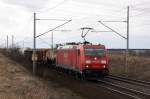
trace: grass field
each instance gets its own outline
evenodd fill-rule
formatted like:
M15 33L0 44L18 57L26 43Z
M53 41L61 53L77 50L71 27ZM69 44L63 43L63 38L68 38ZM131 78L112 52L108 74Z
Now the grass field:
M110 54L109 57L109 65L110 71L112 74L121 75L129 75L127 76L132 77L140 79L149 80L150 78L150 57L146 57L134 56L128 55L127 58L127 66L125 66L125 57L124 55L120 55ZM126 71L125 69L126 67Z

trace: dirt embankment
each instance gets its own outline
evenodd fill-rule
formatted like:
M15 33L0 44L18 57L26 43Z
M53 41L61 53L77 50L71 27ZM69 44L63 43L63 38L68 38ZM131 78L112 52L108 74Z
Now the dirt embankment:
M9 59L0 53L0 99L83 99L83 98L69 90L65 88L60 87L56 87L59 85L53 83L49 81L47 84L47 82L43 83L42 79L37 77L35 77L28 71L22 66L19 64Z

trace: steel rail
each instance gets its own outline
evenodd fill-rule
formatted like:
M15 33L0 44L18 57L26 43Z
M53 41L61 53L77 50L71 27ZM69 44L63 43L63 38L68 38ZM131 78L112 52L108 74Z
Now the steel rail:
M115 76L109 76L105 78L108 79L106 78L111 79L120 81L128 83L134 84L145 87L150 89L150 85L144 84L146 83L135 81L134 79L134 81L130 79L126 79Z
M118 85L112 83L107 81L102 80L98 80L98 82L100 82L110 86L118 88L128 92L131 92L133 94L142 96L147 97L149 97L146 99L149 99L150 98L150 94L142 92L143 91L140 91L133 89L125 87Z
M118 93L122 95L124 95L131 98L136 99L143 99L141 98L136 96L123 92L122 92L119 90L117 90L113 88L108 87L104 85L100 85L100 84L96 86L101 87L116 93Z
M111 75L109 76L112 77L124 79L136 82L146 84L150 86L150 82L140 80L129 78L121 76L117 76Z

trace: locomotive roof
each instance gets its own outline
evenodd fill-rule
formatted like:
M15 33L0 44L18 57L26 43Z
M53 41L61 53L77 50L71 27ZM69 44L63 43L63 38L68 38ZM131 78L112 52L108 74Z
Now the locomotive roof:
M74 49L72 48L76 49L79 49L79 45L62 45L64 46L60 46L56 49Z
M89 44L79 44L77 45L63 45L58 47L57 49L78 49L82 46L98 46L96 45L105 46L100 44L95 45Z

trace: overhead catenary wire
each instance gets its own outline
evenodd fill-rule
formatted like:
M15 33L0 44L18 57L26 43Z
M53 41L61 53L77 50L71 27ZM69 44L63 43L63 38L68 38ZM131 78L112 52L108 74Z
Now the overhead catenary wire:
M54 11L56 12L54 13L63 12L63 14L66 12L68 15L68 13L69 12L63 11L63 9L59 9L61 10ZM87 4L86 6L83 4L80 5L82 5L81 8L88 8L90 7L87 7ZM75 4L73 3L75 2L71 2L71 6ZM92 9L97 7L93 6L91 6L93 7L91 7L89 8L93 8ZM111 15L115 15L110 13L111 14L107 15L107 17ZM74 6L79 7L79 5L76 5ZM81 3L76 2L75 3L79 4ZM82 11L82 15L84 12L86 11ZM100 8L99 8L97 9L102 9ZM61 14L63 17L62 13ZM90 5L89 3L88 5ZM125 9L124 7L123 9ZM119 11L118 9L117 11ZM79 15L81 15L80 13ZM102 5L102 4L101 3L101 5ZM111 11L112 11L112 10L111 9ZM72 11L71 10L71 12L72 12ZM114 12L114 11L113 10L113 12ZM85 14L84 13L84 15L85 15ZM87 14L87 16L88 16L88 15Z
M80 2L79 4L78 2L74 2L73 0L71 1L72 4L71 4L71 6L82 7L82 8L88 8L88 6L90 6L90 4L86 4L86 6L85 6L85 3L82 3ZM54 7L51 7L51 8L46 8L46 10L44 10L48 12L48 11L54 10L56 8L58 7L66 2L70 0L65 0L55 5ZM99 6L97 6L95 7L95 5L89 8L94 8L94 9L101 9L101 8L99 8ZM106 5L108 6L113 4L110 4L108 5L108 4L105 4ZM103 5L104 6L104 3L100 5ZM115 11L119 11L119 10L115 10ZM40 14L40 10L38 14ZM125 7L122 8L125 9ZM114 7L116 7L115 5ZM61 9L62 12L62 9ZM41 11L42 14L42 11ZM89 5L87 6L87 5ZM76 3L76 4L75 3ZM82 5L82 6L81 5ZM83 6L84 5L84 6ZM119 7L118 7L119 8ZM43 12L44 12L44 11Z
M141 6L147 4L149 4L150 2L150 1L148 1L142 2L144 1L141 2L134 5L135 6Z
M133 18L143 15L150 14L150 10L147 11L143 8L137 8L133 7L135 8L131 7L133 8L132 11L133 13L134 9L136 11L138 11L142 13L134 14L133 16L133 14L128 17ZM125 19L127 18L123 18L121 19ZM146 7L146 9L147 9L147 8ZM131 11L130 10L130 12L131 12Z
M81 8L90 8L94 10L97 9L98 10L102 9L102 8L96 8L94 6L83 6L82 4ZM116 11L110 10L110 9L107 9L107 11L110 11L110 12L121 12L122 11L122 9L125 9L125 8L122 8L121 10L119 9L119 10L115 10ZM87 10L82 11L82 10L80 11L82 15L83 13L86 14L90 12ZM65 12L65 11L69 11L72 12L72 10L70 9L63 10L62 8L61 11ZM108 14L107 16L113 16L112 13ZM75 7L79 7L79 5L75 5ZM67 13L69 13L67 12ZM104 9L104 8L103 8Z
M25 40L28 40L26 39L30 37L23 37L25 38L14 43L14 46L18 45L24 42L25 43L26 43ZM32 43L31 41L30 43ZM28 41L28 43L29 43L29 42Z
M42 11L38 11L38 15L39 14L46 12L47 12L56 8L62 5L69 0L63 0L63 1L53 6L54 7L46 8L46 9Z
M26 26L30 26L28 25L32 23L31 22L32 17L30 16L29 16L27 21L26 22L26 23L20 31L22 32L28 29L28 27ZM20 43L23 42L24 39L22 40L17 41L16 38L19 36L15 35L14 34L16 42L13 44L15 46ZM7 45L10 46L12 44ZM8 34L8 36L9 36L9 35ZM26 37L25 36L25 38L26 38Z
M38 39L43 43L48 46L50 46L50 43L45 41L46 40L41 40L43 39L39 37Z
M101 21L98 21L98 22L110 30L112 30L112 32L116 33L116 34L125 39L127 39L127 38L123 36L115 30L109 27Z
M103 6L110 6L120 8L120 4L119 6L115 4L117 3L115 3L107 2L107 3L99 1L101 2L97 3L99 2L95 3L92 3L87 1L85 2L81 2L83 1L79 2L75 0L71 0L76 2L73 3L79 3L77 4L84 5L82 4L86 5L90 5L88 6L93 5L95 5L92 7L98 8L96 7ZM124 6L124 8L125 8L125 7Z
M52 31L68 23L72 21L73 20L70 20L56 27L45 32L41 34L40 34L37 36L35 37L37 38L50 32L51 31Z
M138 14L130 16L131 17L135 17L140 16L144 14L150 14L150 10L149 12L142 12Z
M109 16L108 14L107 18ZM66 0L64 0L64 1L65 1ZM79 3L80 3L80 2L79 1ZM58 7L59 9L59 6ZM60 5L60 7L61 7L61 6ZM83 7L84 7L84 6L83 5ZM85 7L86 9L86 6ZM56 8L57 8L57 7L56 6ZM54 7L54 9L55 9L55 8ZM54 10L54 12L55 12L55 11ZM61 12L61 11L60 10L60 12ZM112 10L112 12L113 12L113 11ZM114 10L114 12L115 12L115 11ZM62 11L62 13L63 13L63 12ZM82 12L81 11L81 13L82 13ZM110 12L110 14L111 14L111 13ZM143 14L142 13L142 15L143 15ZM111 16L110 15L110 17L111 17Z

